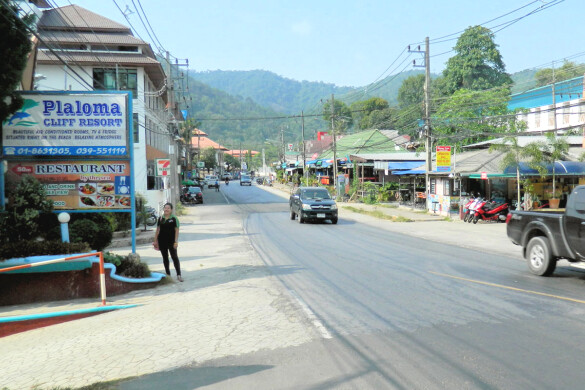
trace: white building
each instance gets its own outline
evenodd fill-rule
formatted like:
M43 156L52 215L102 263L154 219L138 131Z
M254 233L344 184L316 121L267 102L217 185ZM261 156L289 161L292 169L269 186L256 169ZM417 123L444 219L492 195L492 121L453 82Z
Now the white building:
M129 28L76 5L44 10L37 27L40 40L38 47L36 67L36 90L51 91L127 90L132 91L133 101L133 127L135 174L135 191L144 196L152 207L158 208L166 201L172 199L170 191L163 189L163 182L160 177L155 177L155 158L170 158L176 160L174 155L176 149L175 132L169 126L170 114L167 105L166 77L162 65L156 58L150 45L134 36ZM71 69L65 66L62 60L66 62Z

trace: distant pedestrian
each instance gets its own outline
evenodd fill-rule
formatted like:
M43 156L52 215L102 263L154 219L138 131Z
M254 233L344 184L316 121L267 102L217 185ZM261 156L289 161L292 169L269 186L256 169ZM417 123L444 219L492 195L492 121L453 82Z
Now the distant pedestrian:
M217 178L215 181L215 187L217 192L219 192L219 182Z
M173 214L173 205L170 203L165 203L163 210L163 215L159 217L153 245L156 250L160 250L163 258L163 262L165 269L167 275L171 275L169 259L169 252L172 259L177 274L177 278L180 282L184 282L181 273L180 264L177 252L178 244L179 228L180 226L178 218Z

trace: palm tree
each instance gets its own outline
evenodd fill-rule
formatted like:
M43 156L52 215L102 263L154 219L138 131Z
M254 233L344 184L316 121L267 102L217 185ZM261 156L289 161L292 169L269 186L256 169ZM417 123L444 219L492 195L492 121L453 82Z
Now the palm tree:
M509 167L515 167L516 171L517 185L517 202L518 208L521 203L520 188L520 162L524 159L529 156L528 150L526 149L518 143L518 138L513 136L505 136L502 143L492 144L489 149L490 153L496 151L505 152L501 164L502 169Z
M543 179L548 173L548 164L552 165L552 181L553 185L552 192L552 198L556 199L556 170L555 163L558 161L562 161L567 155L569 149L569 145L566 136L558 137L553 133L547 133L546 136L547 140L535 142L530 145L530 153L531 159L530 166L534 169L538 170Z

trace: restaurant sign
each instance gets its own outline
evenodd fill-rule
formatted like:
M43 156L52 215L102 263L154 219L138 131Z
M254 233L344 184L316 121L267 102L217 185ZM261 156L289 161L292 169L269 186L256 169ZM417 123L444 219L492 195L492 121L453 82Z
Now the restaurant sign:
M131 209L130 167L129 161L66 160L60 161L8 162L8 170L6 174L11 182L18 182L23 174L30 175L38 179L46 191L48 200L52 200L55 209L78 210L93 210L110 211L116 209Z

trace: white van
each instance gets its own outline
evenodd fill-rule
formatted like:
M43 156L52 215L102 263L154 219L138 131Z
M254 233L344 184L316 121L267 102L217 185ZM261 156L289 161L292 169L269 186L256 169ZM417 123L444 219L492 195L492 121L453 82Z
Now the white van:
M218 189L219 185L218 183L216 186L216 182L218 182L218 176L214 175L206 175L205 178L205 184L209 187L207 188L217 187Z

